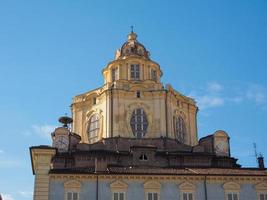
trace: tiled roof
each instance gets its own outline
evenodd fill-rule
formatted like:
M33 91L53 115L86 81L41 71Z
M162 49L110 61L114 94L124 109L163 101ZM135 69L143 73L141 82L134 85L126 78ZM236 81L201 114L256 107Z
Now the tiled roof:
M97 173L104 174L145 174L154 175L152 174L159 175L201 175L232 176L267 176L267 169L262 170L257 168L241 168L237 169L227 168L176 168L135 168L113 167L109 167L106 171ZM56 174L70 173L85 174L91 174L95 173L95 169L93 168L73 168L69 169L52 169L49 173Z

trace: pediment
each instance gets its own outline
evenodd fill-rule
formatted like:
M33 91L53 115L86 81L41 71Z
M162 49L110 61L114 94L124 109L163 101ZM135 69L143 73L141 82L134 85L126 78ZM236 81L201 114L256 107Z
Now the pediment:
M69 180L71 181L68 181L64 183L64 187L70 189L70 188L73 189L79 189L81 187L81 183L79 181L73 180Z
M161 185L159 182L153 181L148 181L144 183L144 188L147 189L160 189Z
M179 185L179 189L183 191L190 191L190 190L194 191L196 187L195 185L189 182L183 182L183 183Z
M232 182L228 182L223 185L224 190L229 190L227 191L232 190L230 191L235 190L240 190L240 185L238 183Z
M267 183L263 182L259 183L258 183L255 187L257 191L267 191Z
M128 186L125 182L117 180L113 182L110 184L110 187L113 189L127 189L128 187Z

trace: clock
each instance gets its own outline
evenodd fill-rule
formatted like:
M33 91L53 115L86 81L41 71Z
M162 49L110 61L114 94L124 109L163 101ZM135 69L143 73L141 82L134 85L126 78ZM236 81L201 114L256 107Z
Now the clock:
M228 157L230 156L229 149L229 139L228 135L225 131L219 130L213 134L213 145L214 153L218 156Z
M59 152L67 152L69 150L70 142L70 132L67 128L63 127L58 127L60 128L56 128L54 132L52 134L53 143L53 147L57 148Z
M59 151L67 151L69 146L69 139L68 135L61 135L59 136L58 136L55 138L54 145L57 149L58 148Z
M70 140L71 134L70 129L68 125L72 123L73 122L72 118L66 116L62 116L64 117L59 118L59 122L63 124L63 126L61 127L56 128L54 132L51 134L53 142L53 147L57 148L59 152L65 152L69 151L71 145L70 144ZM80 141L79 139L78 142Z
M218 141L216 145L215 144L215 149L217 152L224 153L227 151L227 146L225 142L226 141Z

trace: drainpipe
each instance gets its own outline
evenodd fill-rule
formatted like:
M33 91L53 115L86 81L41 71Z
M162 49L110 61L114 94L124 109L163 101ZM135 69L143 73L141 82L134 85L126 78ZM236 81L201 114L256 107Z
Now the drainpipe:
M99 186L99 182L98 175L96 175L96 200L100 199L98 198L99 188L98 190Z
M205 200L208 200L207 193L207 185L206 181L207 177L205 174L204 179L204 192ZM184 168L187 170L195 174L199 174L198 175L200 174L195 170L188 168Z
M204 188L205 196L205 200L208 200L207 193L207 184L206 180L207 176L205 174L204 179Z

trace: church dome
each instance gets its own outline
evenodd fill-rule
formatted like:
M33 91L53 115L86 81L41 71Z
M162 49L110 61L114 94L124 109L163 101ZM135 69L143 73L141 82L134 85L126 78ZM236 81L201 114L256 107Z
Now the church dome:
M138 56L143 57L147 59L149 59L150 54L149 51L147 51L143 44L139 43L137 40L137 34L132 31L131 32L128 36L128 39L116 53L116 59L120 59L125 57L128 56Z

